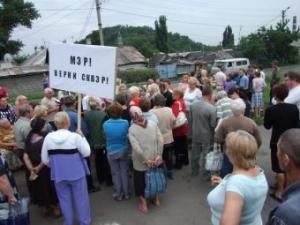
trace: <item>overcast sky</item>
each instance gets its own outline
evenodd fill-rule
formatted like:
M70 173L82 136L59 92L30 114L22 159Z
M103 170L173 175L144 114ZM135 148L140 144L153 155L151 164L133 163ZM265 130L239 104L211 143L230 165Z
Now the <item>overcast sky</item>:
M300 0L190 0L105 0L102 5L102 22L104 27L106 27L120 24L137 26L146 25L154 27L154 20L161 15L166 15L168 20L167 23L169 31L178 33L189 36L193 40L210 45L218 45L222 39L222 34L225 28L228 24L232 26L237 44L240 35L244 36L254 31L262 25L269 25L276 24L281 18L281 10L291 7L287 12L287 18L292 19L293 16L297 16L300 23ZM34 21L32 29L21 27L16 28L12 38L21 39L25 45L23 49L23 53L33 53L34 46L38 46L53 41L61 41L66 40L70 42L78 40L84 37L91 31L97 29L97 20L95 6L95 0L31 0L42 16L38 20Z

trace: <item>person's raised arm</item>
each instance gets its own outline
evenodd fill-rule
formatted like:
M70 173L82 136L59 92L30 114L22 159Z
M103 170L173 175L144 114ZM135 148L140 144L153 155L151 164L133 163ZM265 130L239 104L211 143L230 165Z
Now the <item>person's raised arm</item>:
M2 174L2 176L0 176L0 192L4 194L8 198L8 202L13 205L16 204L17 200L14 195L13 190L6 175L7 174Z
M47 141L48 140L46 135L42 148L41 155L41 157L42 163L48 166L49 166L49 159Z
M83 134L81 130L77 130L76 133L77 133L76 138L76 146L78 150L84 158L90 156L91 151L90 146Z

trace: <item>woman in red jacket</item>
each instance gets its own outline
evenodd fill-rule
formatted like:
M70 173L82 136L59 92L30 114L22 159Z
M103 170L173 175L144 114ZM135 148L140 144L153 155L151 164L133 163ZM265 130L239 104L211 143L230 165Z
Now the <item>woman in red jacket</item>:
M175 168L180 169L182 168L182 165L187 165L189 164L188 151L188 124L186 123L178 128L174 128L173 131L174 140L175 154L176 161L175 164ZM179 113L182 112L186 114L186 107L185 103L183 99L184 94L182 90L180 89L175 89L173 92L173 98L174 102L171 107L175 118L177 118Z

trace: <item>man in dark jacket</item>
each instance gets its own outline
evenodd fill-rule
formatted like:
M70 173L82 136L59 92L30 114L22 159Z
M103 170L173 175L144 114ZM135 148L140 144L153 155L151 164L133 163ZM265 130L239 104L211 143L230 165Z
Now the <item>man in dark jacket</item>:
M295 128L286 131L282 134L279 140L278 145L278 154L277 154L280 166L280 168L284 171L286 175L287 185L288 186L283 194L282 199L282 203L278 206L272 211L271 211L267 225L298 225L300 220L299 201L300 203L300 138L300 129Z

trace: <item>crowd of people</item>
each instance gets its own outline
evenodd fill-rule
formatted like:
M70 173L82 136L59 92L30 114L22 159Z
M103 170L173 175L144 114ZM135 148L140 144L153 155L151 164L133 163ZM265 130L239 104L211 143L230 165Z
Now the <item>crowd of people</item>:
M18 96L14 106L8 104L9 94L5 87L0 87L0 139L1 157L5 163L0 163L0 180L6 183L5 189L0 182L1 199L14 204L17 200L17 190L10 171L24 169L31 202L41 207L43 215L64 216L66 225L72 225L75 214L81 225L91 224L89 194L100 190L93 177L95 171L98 183L112 187L112 198L117 201L130 200L133 192L138 198L138 210L142 213L148 213L150 201L156 206L160 205L159 192L149 199L145 194L146 186L155 181L147 181L146 175L150 168L162 168L167 179L176 181L176 171L190 164L190 172L193 177L199 176L217 186L209 193L207 198L212 214L212 224L262 224L261 213L269 188L264 172L255 159L262 140L257 124L249 116L261 117L264 112L264 126L273 131L270 142L272 169L276 175L276 187L270 196L283 203L270 214L269 225L297 224L299 216L300 176L300 131L299 127L300 91L300 75L295 72L286 72L283 83L278 81L278 63L274 61L271 85L271 106L264 109L264 90L266 86L265 75L262 69L252 66L248 69L227 75L220 68L214 76L209 77L203 69L194 75L184 75L178 85L174 85L168 80L155 80L149 79L146 85L128 87L122 83L117 86L117 93L113 101L91 96L84 96L79 104L83 108L80 116L77 110L78 98L68 93L59 92L60 98L54 98L55 91L44 85L44 98L39 102L29 102L25 96ZM208 171L205 166L207 154L216 148L220 148L223 153L222 168L218 171ZM129 189L132 177L134 190Z

